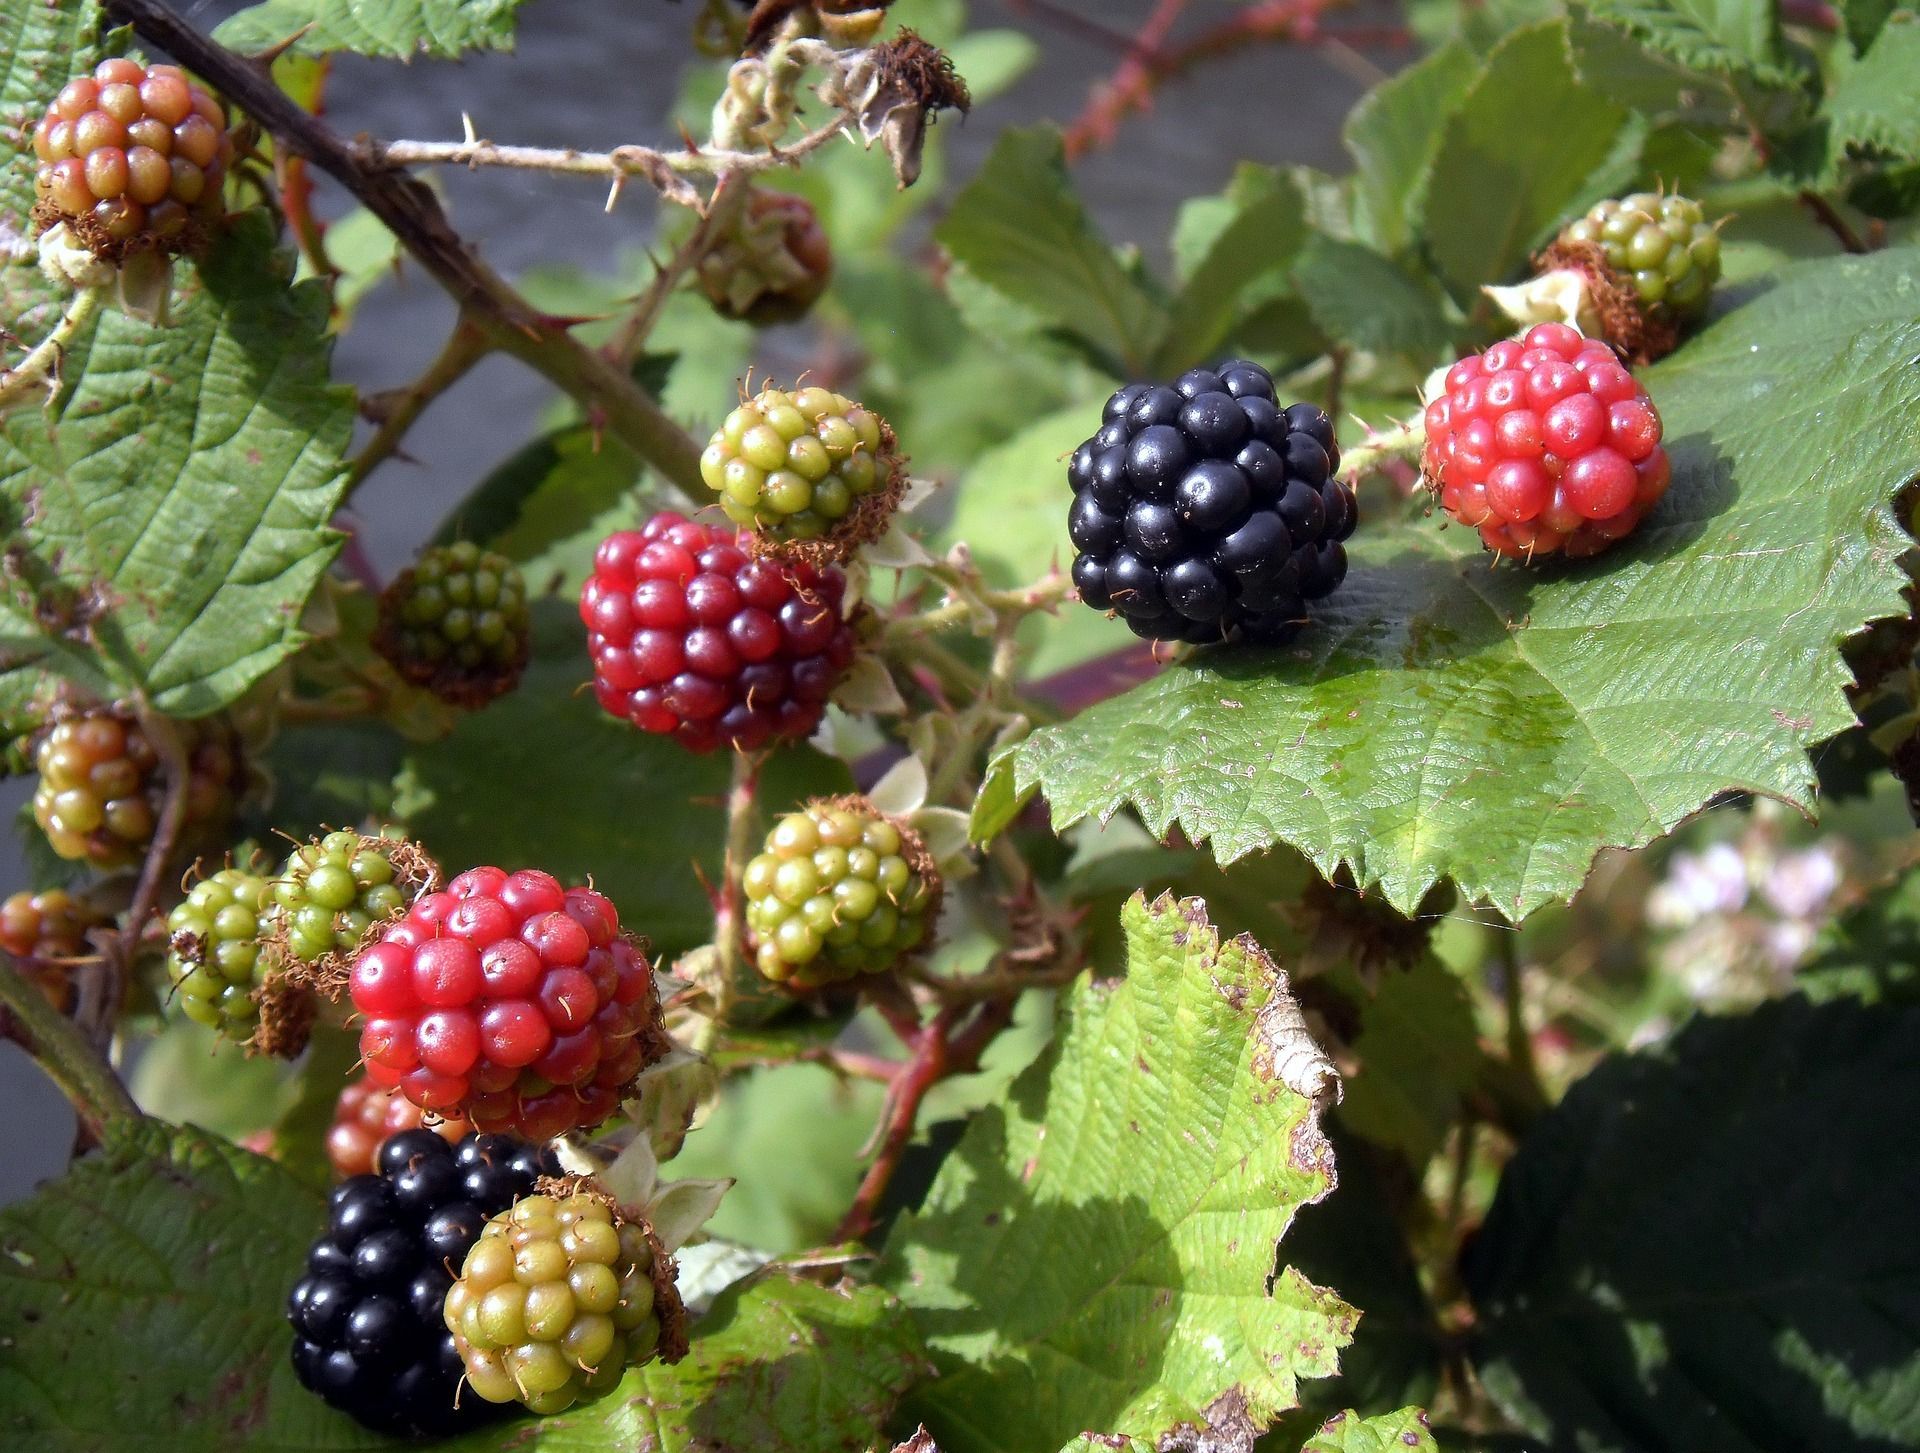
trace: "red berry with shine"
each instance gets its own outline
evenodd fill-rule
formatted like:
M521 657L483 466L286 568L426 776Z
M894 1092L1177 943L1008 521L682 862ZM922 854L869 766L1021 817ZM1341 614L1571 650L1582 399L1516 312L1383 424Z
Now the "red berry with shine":
M470 1126L460 1117L426 1119L422 1110L397 1092L382 1088L364 1076L346 1085L339 1094L326 1140L326 1153L337 1176L343 1178L374 1173L377 1153L386 1139L406 1131L427 1128L454 1144L470 1133Z
M852 663L856 637L844 602L846 582L839 569L796 558L750 557L733 532L662 512L637 531L620 531L602 542L581 596L580 614L588 629L597 698L605 710L650 733L671 734L692 750L704 753L723 746L752 751L773 741L805 738L818 726L829 695Z
M1454 364L1445 375L1445 391L1427 406L1424 472L1448 515L1477 529L1488 548L1524 559L1547 554L1592 555L1629 534L1661 498L1670 482L1670 462L1661 444L1662 424L1651 398L1609 346L1562 324L1539 324L1519 339L1504 341Z
M547 873L478 868L456 877L444 892L424 895L354 961L348 987L362 1022L360 1048L371 1086L394 1089L416 1108L464 1118L477 1129L541 1139L600 1124L625 1096L637 1073L669 1050L647 952L621 935L617 910L602 896L586 888L565 889Z

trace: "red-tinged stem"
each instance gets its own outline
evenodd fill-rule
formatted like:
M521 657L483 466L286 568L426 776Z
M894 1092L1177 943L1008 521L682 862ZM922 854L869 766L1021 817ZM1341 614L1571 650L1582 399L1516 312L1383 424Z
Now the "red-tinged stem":
M1810 189L1801 191L1798 199L1824 228L1834 235L1846 252L1853 254L1865 254L1873 250L1830 203L1816 191Z
M948 1036L952 1018L944 1009L913 1035L910 1058L890 1086L882 1135L876 1157L864 1176L849 1209L833 1236L836 1243L861 1239L872 1229L879 1207L915 1131L920 1108L928 1092L948 1073Z
M1782 9L1783 18L1789 22L1827 33L1837 32L1840 28L1840 16L1835 7L1823 0L1783 0Z
M742 950L742 876L753 851L753 834L758 778L763 758L760 754L736 751L733 755L731 781L726 801L727 832L721 882L716 896L714 943L721 957L720 981L723 993L730 992L738 972Z
M1095 147L1110 144L1123 117L1148 105L1156 82L1155 59L1186 6L1188 0L1158 0L1110 80L1096 85L1080 116L1065 130L1065 155L1071 162Z

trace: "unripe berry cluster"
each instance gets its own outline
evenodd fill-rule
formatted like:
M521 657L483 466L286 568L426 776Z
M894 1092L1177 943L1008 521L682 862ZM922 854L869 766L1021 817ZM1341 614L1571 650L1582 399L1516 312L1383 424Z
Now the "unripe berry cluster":
M425 1110L462 1115L481 1130L510 1130L539 1141L607 1120L642 1068L668 1053L651 966L644 952L621 935L617 912L606 898L586 888L565 889L547 873L480 867L457 876L443 892L426 893L354 959L348 984L354 1008L365 1017L359 1048L375 1084L395 1087Z
M164 64L144 67L128 58L102 60L92 75L69 80L34 130L32 142L36 158L36 220L44 227L62 221L94 251L113 257L148 246L175 252L187 242L195 214L217 214L233 148L222 106L177 67Z
M423 1128L455 1144L471 1131L466 1121L459 1117L431 1117L395 1090L379 1087L363 1076L348 1083L339 1093L325 1143L328 1159L336 1175L345 1178L374 1172L381 1147L392 1137Z
M1168 386L1129 383L1107 401L1100 430L1075 451L1067 469L1074 496L1067 527L1078 552L1072 573L1082 601L1099 610L1117 610L1134 633L1148 639L1205 643L1237 636L1261 645L1284 642L1304 623L1306 602L1329 595L1345 578L1347 563L1342 544L1358 520L1353 493L1334 476L1340 458L1330 419L1313 404L1279 407L1268 371L1246 360L1229 360L1215 369L1193 369Z
M760 326L791 322L804 315L824 292L831 278L833 261L829 240L810 203L794 194L756 189L749 194L735 228L701 255L696 272L700 287L719 314Z
M679 1317L673 1286L643 1224L621 1220L602 1196L578 1190L568 1195L533 1195L492 1218L467 1254L460 1274L445 1299L444 1316L472 1390L491 1403L520 1402L537 1413L553 1413L612 1392L629 1366L646 1362L662 1351L663 1320Z
M475 708L514 688L528 661L531 621L523 576L512 562L467 540L427 549L383 591L374 645L405 679L454 704Z
M770 980L805 987L890 969L926 941L938 910L942 887L937 870L918 837L859 797L820 800L782 819L770 832L764 849L745 868L746 918L759 971Z
M417 1435L442 1435L482 1421L492 1410L479 1399L461 1396L464 1368L443 1320L453 1274L489 1219L532 1192L538 1179L560 1171L552 1153L506 1136L472 1134L454 1145L429 1130L417 1129L389 1138L378 1153L378 1174L354 1176L335 1187L329 1198L329 1226L309 1252L306 1273L293 1288L288 1303L294 1369L302 1385L367 1426L381 1431Z
M701 474L730 520L780 541L805 541L850 534L855 544L878 534L870 511L856 512L865 500L880 502L883 514L899 482L900 467L890 433L878 416L848 398L817 386L789 392L768 388L732 411L701 454Z
M373 925L403 910L409 896L395 866L395 855L405 849L401 842L368 837L341 830L294 849L271 883L272 912L280 940L294 960L309 964L328 954L352 952Z
M153 837L162 807L164 779L157 754L134 718L106 709L91 709L64 715L39 738L34 761L40 779L33 800L34 816L59 857L85 861L102 870L126 867L140 860ZM190 777L186 793L183 839L189 840L224 821L233 804L233 788L238 775L238 756L231 733L212 723L181 724L188 743Z
M580 613L588 628L597 698L606 711L650 733L670 734L693 751L706 752L723 745L744 751L806 737L818 726L828 699L852 662L856 639L843 605L847 581L838 569L770 553L752 558L732 533L662 512L639 531L618 531L601 543L581 596Z
M255 994L273 960L260 943L270 894L266 877L235 867L220 870L198 883L169 915L167 971L175 1003L186 1017L241 1042L251 1038L261 1013Z
M1685 322L1703 312L1722 265L1719 231L1706 221L1699 203L1683 196L1636 193L1621 199L1604 199L1559 234L1561 243L1596 245L1613 271L1631 286L1640 303L1650 314Z
M65 961L81 958L90 952L85 933L105 919L66 891L55 889L36 893L26 889L15 893L0 904L0 950L17 960L59 1013L71 1012L76 995Z
M1446 375L1444 392L1427 406L1423 470L1448 515L1477 529L1489 549L1524 559L1543 554L1592 555L1630 533L1663 495L1670 481L1670 461L1661 446L1662 422L1649 396L1610 347L1563 324L1547 323L1454 364Z

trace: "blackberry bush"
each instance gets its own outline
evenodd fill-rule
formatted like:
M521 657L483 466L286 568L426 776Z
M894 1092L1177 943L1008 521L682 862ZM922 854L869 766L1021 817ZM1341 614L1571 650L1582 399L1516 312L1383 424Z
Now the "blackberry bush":
M1193 369L1169 385L1130 384L1115 392L1104 407L1101 429L1074 451L1067 470L1074 497L1067 527L1077 553L1072 572L1081 600L1095 609L1117 611L1135 634L1153 640L1213 643L1236 638L1267 646L1289 640L1306 620L1307 603L1330 594L1346 576L1343 545L1358 521L1354 495L1335 475L1341 457L1328 416L1311 403L1279 407L1270 373L1254 363L1231 359L1213 370Z
M609 900L587 888L565 889L546 872L480 867L458 875L443 891L426 894L354 959L349 982L352 1005L363 1018L359 1045L373 1083L397 1088L424 1111L462 1115L483 1131L512 1131L540 1141L607 1120L643 1068L669 1051L646 949L621 935L619 917Z
M596 698L607 711L650 733L669 734L696 753L724 746L751 752L772 742L804 739L819 725L828 699L852 663L856 639L840 570L774 554L751 555L734 535L669 513L655 515L641 531L619 531L601 542L581 595L580 614L588 629Z
M450 546L429 548L383 591L374 646L406 680L457 706L476 708L514 688L526 668L531 628L524 579L511 560L462 540Z
M374 1173L380 1148L391 1138L424 1128L455 1145L471 1132L467 1122L460 1117L429 1115L394 1089L379 1087L364 1075L351 1081L340 1091L326 1138L327 1157L336 1175L343 1178Z
M452 1144L431 1130L415 1129L389 1138L379 1149L377 1174L355 1175L336 1186L329 1197L327 1229L308 1254L306 1270L287 1298L294 1370L302 1385L370 1429L405 1435L442 1436L488 1420L489 1404L463 1395L463 1366L442 1320L453 1273L491 1218L532 1193L537 1179L560 1172L551 1153L508 1136L474 1134Z
M843 395L812 386L786 391L768 387L733 410L710 440L700 460L701 475L730 520L776 541L820 541L856 545L877 537L900 494L904 471L890 430L879 416Z
M1629 534L1668 490L1672 466L1660 443L1663 428L1657 408L1612 349L1561 324L1540 324L1524 335L1457 362L1446 374L1444 393L1427 406L1423 470L1447 514L1477 530L1489 548L1508 556L1593 555Z
M756 966L767 979L801 988L891 969L929 940L941 898L940 876L919 836L860 797L817 801L780 820L766 838L765 850L747 864L742 880Z
M663 1356L672 1361L685 1352L677 1330L681 1314L669 1262L644 1223L621 1219L604 1195L580 1187L565 1193L534 1195L493 1216L474 1243L444 1304L445 1323L462 1360L468 1385L489 1403L519 1402L537 1413L554 1413L610 1394L629 1367Z
M222 213L222 190L235 153L222 106L175 65L144 66L127 58L102 60L91 74L68 81L33 130L35 221L43 228L63 223L97 254L116 258L140 250L181 251L195 240L196 224Z

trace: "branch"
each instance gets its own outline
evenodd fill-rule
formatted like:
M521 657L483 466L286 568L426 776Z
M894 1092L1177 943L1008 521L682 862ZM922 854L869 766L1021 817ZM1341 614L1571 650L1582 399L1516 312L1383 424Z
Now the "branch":
M362 400L362 411L379 422L376 433L351 462L347 491L348 498L377 465L396 453L404 436L432 401L452 387L495 348L483 330L463 315L456 323L442 351L414 383L388 394L370 396Z
M1828 200L1814 190L1808 189L1799 193L1798 200L1811 212L1818 223L1835 236L1845 251L1851 254L1865 254L1872 250Z
M692 490L699 488L699 445L617 366L570 335L567 322L539 311L477 256L452 228L434 192L379 156L377 143L356 149L292 101L275 85L266 67L219 46L161 0L108 0L109 11L212 85L269 131L279 144L334 177L384 223L495 346L521 359L569 394L589 404L607 427L675 483Z
M72 1023L54 1010L38 987L8 963L0 959L0 1021L4 1021L8 1033L33 1055L72 1103L84 1126L97 1138L106 1125L115 1120L139 1118L140 1111L111 1067Z
M871 1231L880 1204L916 1129L919 1109L927 1093L947 1074L950 1012L943 1010L911 1039L912 1055L890 1087L881 1142L874 1161L863 1178L853 1202L833 1236L834 1243L858 1240Z
M44 389L50 393L57 384L59 368L68 346L97 310L106 293L102 287L86 287L78 290L69 301L64 313L45 338L15 366L0 372L0 412L4 412L32 392Z
M677 285L700 261L739 214L750 185L750 173L738 170L722 174L700 223L665 263L660 265L644 293L603 350L607 357L619 364L630 367L649 336L661 312Z
M1343 453L1339 473L1348 483L1356 483L1367 473L1394 459L1417 459L1424 449L1426 437L1424 419L1418 417L1413 423L1401 425L1382 433L1372 435L1362 444Z

